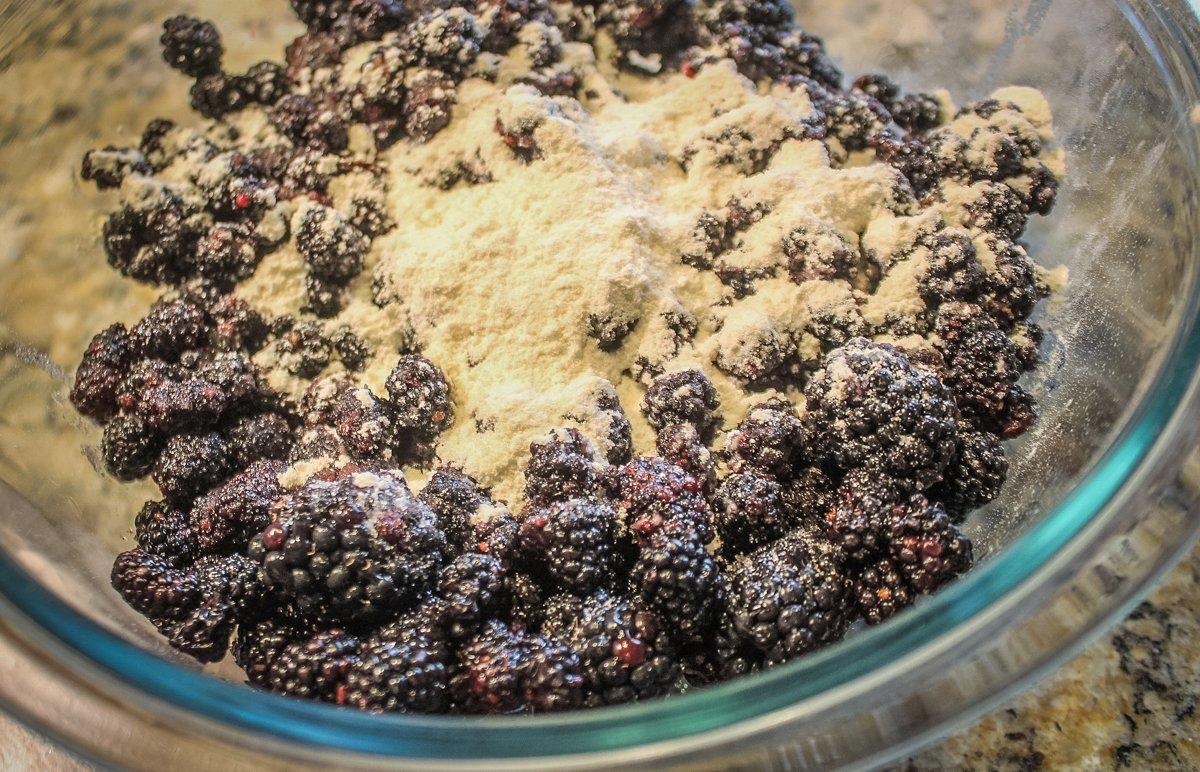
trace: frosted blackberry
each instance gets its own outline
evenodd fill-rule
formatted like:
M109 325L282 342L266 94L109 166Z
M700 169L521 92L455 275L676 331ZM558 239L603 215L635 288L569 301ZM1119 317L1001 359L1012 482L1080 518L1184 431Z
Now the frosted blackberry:
M669 523L690 529L706 544L712 539L712 515L704 495L704 484L680 468L658 457L642 457L633 460L619 469L613 479L616 502L625 510L627 527L642 544Z
M246 467L258 460L279 459L286 459L293 442L292 428L288 420L284 415L273 411L255 414L240 416L227 425L224 430L235 464L240 467Z
M363 369L372 353L369 345L347 327L343 326L335 330L331 336L331 340L333 347L344 367L351 372L357 372Z
M899 139L885 133L877 136L873 140L877 158L882 162L894 168L908 180L916 196L924 198L936 190L941 181L945 170L937 155L934 147L919 139Z
M730 597L723 624L729 640L751 648L762 656L767 665L778 664L839 640L844 634L855 613L850 584L833 562L816 554L804 556L782 555L768 549L744 559L733 567L730 573Z
M672 690L678 677L678 666L672 646L667 636L668 625L651 611L639 608L626 599L600 593L585 600L578 614L565 631L556 631L579 657L585 692L584 704L590 707L619 704L662 696Z
M469 713L536 713L566 710L580 706L583 699L583 679L578 656L567 647L548 638L528 634L493 621L479 634L466 642L460 650L450 686L457 708Z
M859 469L847 473L838 488L831 506L824 514L826 531L831 539L840 546L849 560L860 563L875 560L887 550L895 507L902 502L902 492L897 484L885 476Z
M903 354L890 345L856 339L827 356L823 370L811 380L805 390L808 410L804 422L809 454L843 470L862 468L895 478L915 490L924 490L939 481L956 448L959 415L951 394L933 373L912 366Z
M198 305L185 299L156 303L145 316L130 331L130 337L141 357L176 361L186 351L202 348L209 342L209 327L205 313Z
M197 433L185 432L173 436L167 441L152 468L152 477L162 492L168 499L178 502L190 501L220 483L230 472L230 455L228 443L216 432Z
M371 244L364 234L348 222L335 210L322 206L313 206L308 209L302 217L295 235L296 245L313 275L335 284L347 282L361 272L365 256Z
M119 188L123 180L131 174L147 175L151 174L151 168L144 156L137 150L108 146L99 150L89 150L84 156L81 167L81 176L84 180L93 181L100 190Z
M101 452L105 467L114 477L126 481L137 479L147 475L157 458L162 445L162 437L151 429L139 418L135 416L118 415L108 422L104 429L101 447Z
M1008 462L1002 445L997 437L987 432L966 431L961 434L957 453L947 468L944 481L936 488L934 493L954 516L961 517L970 511L996 499L1007 476Z
M275 344L282 365L292 374L304 378L314 378L322 372L332 359L332 346L320 322L304 322L287 331L279 337Z
M991 238L988 243L995 256L995 268L987 273L979 303L999 324L1009 327L1029 316L1038 302L1050 295L1050 290L1036 265L1021 246L1003 238Z
M431 510L412 495L402 477L392 473L358 473L330 482L311 480L276 503L271 524L251 540L248 554L262 565L267 582L293 601L300 612L308 618L329 623L371 621L408 610L433 584L445 550L445 539Z
M254 273L261 256L253 230L245 223L216 223L196 243L195 267L198 274L214 281L229 284L246 279Z
M669 424L682 423L693 424L702 436L710 432L716 420L715 412L719 406L719 400L715 389L707 377L699 370L687 370L660 376L653 381L643 397L642 410L651 426L658 430Z
M156 555L164 559L173 567L189 566L195 555L186 512L165 502L159 501L148 501L143 506L135 518L134 531L137 544L142 551Z
M161 42L163 46L163 57L167 64L189 76L196 77L219 72L224 51L218 31L212 23L185 15L178 15L164 21Z
M237 112L244 108L248 101L246 95L236 80L220 72L200 76L192 85L189 91L191 108L203 117L218 120L231 113Z
M1026 204L1010 186L997 182L978 183L971 188L972 198L963 205L967 213L964 219L965 225L1015 241L1023 234L1028 220L1028 209Z
M394 408L398 426L414 433L424 439L431 439L446 429L453 422L454 414L448 383L443 372L427 359L417 354L406 354L401 356L397 364L387 378L386 387L389 398Z
M342 445L352 458L361 461L391 459L391 449L396 441L396 418L391 406L377 397L365 386L344 391L331 416L333 425L342 441Z
M858 271L858 252L839 232L826 227L814 225L800 225L787 232L782 239L781 248L786 258L789 275L798 283L810 280L854 279Z
M885 557L863 568L861 572L854 580L854 593L859 612L865 621L871 625L879 624L910 605L914 599L914 594L909 588L903 575L897 568L893 561Z
M734 473L721 482L712 500L717 532L721 540L723 554L734 555L745 553L767 544L782 536L792 526L790 514L785 507L784 487L772 478L753 473Z
M714 475L715 461L711 452L702 440L696 429L692 424L681 423L668 425L659 430L656 441L656 449L659 456L670 463L683 469L686 473L699 481L707 489Z
M976 249L969 235L964 232L943 231L930 238L928 263L918 276L918 290L925 301L933 305L944 302L972 299L978 292L985 281L985 270L976 257Z
M216 348L223 351L243 350L252 353L257 353L265 343L269 330L266 322L260 314L242 300L230 294L220 299L211 311L213 326L211 341Z
M790 405L780 400L772 400L753 408L736 428L726 436L725 451L731 469L735 471L752 471L783 478L790 475L803 435L803 425Z
M393 638L372 639L364 644L347 670L344 698L339 703L366 710L380 712L443 713L449 708L449 652L442 642L411 632Z
M487 619L495 617L505 603L507 573L502 563L494 556L478 553L463 553L445 566L440 575L437 592L444 603L443 620L447 633L454 638L463 638L472 633L477 625Z
M341 704L345 698L348 674L352 665L356 661L360 643L358 639L339 629L319 633L304 641L288 644L269 661L265 680L267 688L280 694Z
M177 283L191 271L191 259L196 241L202 233L197 210L171 189L164 188L154 197L142 202L136 207L125 207L110 215L103 227L103 243L109 264L125 276L150 284Z
M612 507L604 503L587 499L571 499L546 506L527 509L520 519L519 543L524 554L551 577L553 581L564 589L585 596L606 585L612 577L618 515Z
M451 78L436 70L419 70L408 83L409 89L404 109L404 128L410 138L416 142L426 142L449 124L456 99L456 91L454 82Z
M726 587L724 573L698 537L685 529L667 528L652 536L642 548L638 559L631 571L631 583L635 592L646 605L660 616L673 636L683 642L701 642L709 631L725 600Z
M269 524L271 505L284 492L277 479L286 467L282 461L261 460L256 462L221 485L199 497L194 503L188 516L189 532L198 549L205 553L218 553L243 550L250 538L261 531Z
M898 570L915 592L928 594L966 571L973 562L972 542L962 533L939 503L932 503L919 494L908 501L905 506L896 510L891 520L890 555Z
M576 428L557 429L541 439L530 444L530 458L525 471L525 497L527 501L543 503L564 500L593 493L598 485L597 472L598 466L591 443Z

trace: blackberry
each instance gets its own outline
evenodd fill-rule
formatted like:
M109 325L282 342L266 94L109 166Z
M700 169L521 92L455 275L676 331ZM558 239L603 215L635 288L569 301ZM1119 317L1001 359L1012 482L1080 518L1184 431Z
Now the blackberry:
M259 460L286 459L293 443L292 429L287 419L282 414L273 412L262 412L238 417L225 428L225 433L235 464L239 467L246 467Z
M343 284L361 273L364 258L370 246L370 241L362 232L347 221L334 209L317 205L306 210L296 230L295 239L296 245L307 264L312 275L334 284Z
M714 475L715 463L711 452L705 445L696 429L691 423L667 424L657 433L656 448L658 455L668 462L683 469L686 473L699 481L707 489Z
M194 547L188 523L187 513L180 509L162 501L148 501L142 507L135 519L135 538L139 549L146 553L156 555L168 562L170 566L177 568L189 565L194 557Z
M1027 173L1028 178L1027 187L1024 193L1027 209L1032 213L1043 215L1048 215L1054 207L1058 192L1060 183L1058 178L1045 164L1037 163Z
M545 630L547 618L552 614L562 614L570 618L570 612L562 608L572 603L577 604L583 602L578 597L567 593L548 599L544 598L545 592L539 583L526 573L511 570L506 577L504 593L510 604L508 617L513 626L520 626L529 631Z
M931 305L958 300L970 300L977 294L985 280L985 270L976 257L976 249L969 235L964 232L942 231L930 238L928 262L918 276L917 286L923 300Z
M798 471L785 485L784 494L784 506L789 511L792 523L820 523L825 517L833 503L835 486L823 471L815 467L807 467Z
M289 454L288 460L294 463L300 461L321 459L327 461L336 461L346 456L345 450L342 446L340 438L334 430L327 426L313 426L300 433Z
M862 94L851 92L842 92L822 102L821 107L826 117L826 126L830 136L838 139L843 148L848 151L856 151L865 149L873 136L883 130L890 119L882 105L876 100Z
M97 421L107 421L117 410L117 398L120 384L135 356L135 347L124 325L118 323L110 326L94 336L88 346L76 371L75 379L69 396L72 403L81 414Z
M478 624L487 619L495 617L504 604L505 598L507 573L502 563L495 556L479 553L465 552L443 567L439 581L438 596L444 600L443 623L447 632L452 638L461 639L473 633Z
M525 471L525 500L536 503L546 503L589 495L598 488L597 465L592 444L576 429L566 428L552 431L545 437L530 443L530 459Z
M401 356L397 364L387 378L386 387L390 401L395 409L398 426L413 432L423 439L431 439L446 429L453 422L454 412L445 375L427 359L417 354L406 354Z
M667 624L651 611L636 607L626 599L600 593L585 600L580 611L562 637L579 658L585 693L584 704L589 707L620 704L663 696L673 690L680 670L672 647L667 637Z
M214 326L211 333L211 341L217 349L225 351L241 350L251 353L257 353L265 343L269 330L264 318L247 303L231 294L220 299L210 312Z
M642 543L669 524L685 527L695 533L702 542L707 544L712 538L712 516L704 496L703 482L687 474L684 470L657 457L637 458L620 468L614 476L615 499L626 513L625 521L632 534Z
M260 256L254 233L248 225L237 223L217 223L211 227L196 244L195 267L199 275L223 284L230 284L247 278L253 274L260 260Z
M973 562L972 543L958 528L940 504L929 502L924 496L914 495L904 507L898 509L892 517L890 539L890 557L913 591L920 593L931 592L966 571Z
M255 462L226 482L201 496L195 501L188 516L189 531L194 542L201 552L210 554L243 550L249 539L270 524L270 513L273 502L284 493L277 478L287 466L281 461L263 460Z
M168 439L152 470L152 477L164 495L171 501L180 502L190 501L220 483L230 472L230 454L227 442L217 432L199 433L186 432L175 435Z
M1050 294L1049 287L1040 275L1037 267L1022 247L1006 239L1000 238L989 238L989 245L995 256L993 270L986 275L980 301L984 309L1002 325L1011 326L1029 316L1038 302Z
M127 603L137 611L156 623L175 620L183 617L197 606L200 596L200 586L194 571L173 567L167 558L138 549L122 552L115 560L111 575L111 584Z
M160 629L173 647L202 662L217 662L227 653L230 638L237 624L257 617L269 602L258 575L257 567L244 556L232 555L224 557L208 557L197 562L195 569L202 599L198 606L184 617L168 624L159 623Z
M911 139L905 140L896 138L886 134L881 134L874 139L873 143L878 160L892 167L907 179L915 195L923 198L936 189L941 181L944 170L939 161L934 147L920 140Z
M479 544L472 543L476 534L472 518L480 509L491 504L490 500L475 480L460 469L450 466L445 466L436 470L419 494L419 499L432 510L437 518L438 526L446 535L449 548L453 553L479 551Z
M340 703L361 709L379 712L412 712L429 714L446 712L449 707L449 653L442 642L414 633L408 633L395 638L372 640L363 645L347 671L345 697Z
M804 421L808 450L830 465L846 470L860 467L882 475L888 475L915 490L924 490L939 481L955 450L959 416L952 395L934 374L913 366L901 352L888 344L878 344L859 338L827 355L824 369L812 378L806 388L807 412Z
M163 33L160 40L163 47L163 57L168 65L194 78L219 72L224 51L219 33L212 23L186 15L177 15L166 20L163 24Z
M270 106L286 94L290 87L289 79L283 67L272 61L260 61L249 68L245 74L236 80L236 84L247 102Z
M176 284L188 274L195 243L202 231L196 219L198 212L175 192L164 187L158 194L135 207L126 206L110 215L103 226L102 239L108 263L123 275L148 284Z
M1028 217L1028 209L1019 194L1006 184L997 182L980 182L970 188L971 196L964 205L965 212L964 223L967 227L974 228L1014 241L1020 238L1025 229Z
M456 99L456 90L454 82L450 77L436 70L420 70L408 81L408 92L404 107L404 129L408 136L416 142L426 142L449 124Z
M371 355L371 348L347 327L343 326L334 331L331 337L331 342L338 357L346 369L352 372L362 371Z
M268 687L271 662L288 646L309 639L311 632L307 626L285 617L270 617L248 625L241 625L230 649L236 664L243 669L249 682L255 686Z
M910 133L923 133L935 128L942 123L942 108L939 100L934 95L925 93L915 93L902 96L887 107L895 123Z
M343 308L343 287L325 279L310 274L304 277L305 301L301 310L322 319L330 319L336 316Z
M299 324L279 337L275 344L281 363L288 372L301 378L312 379L321 373L332 359L332 346L321 323L313 321Z
M935 329L940 340L940 349L945 361L944 378L964 416L986 430L1001 433L1007 417L1010 395L1023 370L1020 351L979 306L962 303L945 304L939 312Z
M153 171L143 154L137 150L117 148L112 145L100 150L89 150L84 156L81 168L81 176L84 180L93 181L100 190L118 188L126 177L131 174L148 175Z
M642 410L651 426L658 430L669 424L688 423L694 425L702 436L710 432L716 420L715 413L719 406L719 400L715 389L707 377L700 370L687 370L660 376L653 381L643 397Z
M267 666L265 683L271 691L292 696L342 704L347 690L347 676L357 657L360 644L358 639L339 629L318 633L304 641L288 644L272 658Z
M725 452L730 468L736 472L751 471L784 479L790 476L794 461L803 436L803 425L789 404L781 400L771 400L753 408L736 428L728 434L725 444Z
M812 280L854 279L858 272L858 251L836 230L823 225L809 224L795 227L788 231L781 240L781 248L786 259L789 276L797 283Z
M259 396L259 384L253 364L241 354L220 353L196 368L190 376L153 360L136 367L122 385L119 400L122 406L133 411L151 427L162 432L191 431L214 424L224 413Z
M293 601L302 614L317 621L340 622L369 621L404 611L432 586L445 549L445 539L431 510L413 496L401 476L386 472L357 474L330 482L311 480L275 503L272 524L251 540L248 554L262 565L267 582Z
M730 641L758 652L768 666L789 660L836 641L842 637L855 613L850 584L833 562L817 554L802 555L782 554L769 549L743 559L730 572L730 597L723 623L725 635Z
M208 323L203 309L188 300L181 299L156 303L142 320L130 330L130 337L141 357L177 361L183 352L205 347L208 342Z
M721 483L712 500L717 532L720 537L723 553L731 556L751 551L778 539L792 526L791 518L785 507L783 486L772 478L750 472L731 474Z
M842 480L831 505L823 515L827 534L843 551L849 560L859 563L873 561L887 549L893 513L897 505L901 503L902 493L898 485L887 477L863 470L851 470Z
M101 447L101 451L105 466L109 473L120 480L129 481L143 477L148 474L155 461L162 446L161 436L150 428L137 416L117 415L105 425Z
M221 72L200 76L189 89L190 107L203 117L214 120L219 120L229 114L239 111L245 107L248 101L246 94L238 80Z
M658 614L676 639L687 644L704 640L725 601L726 588L724 573L697 536L685 529L665 528L648 540L631 572L631 581L634 591L647 606Z
M913 603L914 595L907 585L903 576L893 561L885 557L863 568L860 574L854 579L853 590L859 612L867 624L874 625L882 623Z
M334 427L342 441L342 445L352 458L360 461L389 459L395 439L395 416L390 405L379 399L367 387L358 387L344 391L331 416Z
M462 710L469 713L535 713L559 711L577 707L582 703L583 680L578 657L568 648L545 637L527 634L493 621L480 633L465 643L459 653L451 685L455 703Z
M606 503L579 498L555 503L545 507L532 507L522 514L520 523L519 544L527 558L546 571L557 585L576 594L586 595L606 585L612 578L617 521L616 512Z
M322 152L338 153L346 149L349 143L348 127L336 101L331 105L316 102L312 96L300 94L289 94L278 100L269 112L270 121L282 134L290 139L299 147Z
M426 69L440 70L450 75L463 73L475 59L479 52L482 33L477 24L476 18L466 8L450 8L444 11L424 16L409 27L409 44L413 49L417 64Z
M174 152L167 149L164 145L164 139L177 128L175 123L169 119L163 118L155 118L150 121L144 129L140 138L138 148L150 165L153 171L162 171L175 156Z
M960 518L970 511L996 499L1007 476L1008 462L1001 444L996 436L986 432L964 431L961 435L956 455L947 468L944 481L937 487L935 495L941 500L952 515Z

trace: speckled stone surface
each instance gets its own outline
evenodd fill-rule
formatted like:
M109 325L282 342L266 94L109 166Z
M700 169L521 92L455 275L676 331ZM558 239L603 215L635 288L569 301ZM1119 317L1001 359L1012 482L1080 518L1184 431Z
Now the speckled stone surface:
M1029 770L1200 769L1200 712L1196 709L1200 687L1200 549L1183 564L1119 627L1102 635L1086 651L1034 689L979 722L889 771L894 772L920 771L953 768L1004 772ZM0 716L0 770L82 771L90 768Z

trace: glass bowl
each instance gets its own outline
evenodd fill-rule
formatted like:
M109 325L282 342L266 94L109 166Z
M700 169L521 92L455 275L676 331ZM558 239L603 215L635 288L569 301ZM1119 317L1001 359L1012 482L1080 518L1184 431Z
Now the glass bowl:
M848 73L886 70L911 88L947 87L961 103L1009 83L1040 87L1051 101L1070 168L1056 213L1035 223L1028 236L1041 263L1069 266L1070 283L1043 311L1045 364L1026 384L1042 401L1038 428L1010 447L1013 470L1003 496L968 523L983 559L969 575L882 626L856 633L840 644L766 673L660 701L564 715L500 718L377 716L281 698L240 685L233 671L202 671L167 649L107 585L111 556L128 546L131 514L147 490L118 485L95 472L96 431L76 419L65 399L67 374L92 333L114 319L134 320L151 298L107 270L95 239L105 199L78 181L77 162L86 148L125 141L151 116L185 114L183 83L157 60L158 21L182 7L218 20L231 47L231 67L243 66L298 32L283 2L98 1L0 3L0 481L0 701L14 715L90 759L135 768L375 766L581 767L772 764L801 769L881 764L968 720L1056 664L1128 609L1194 539L1200 460L1196 452L1198 354L1197 210L1200 27L1190 3L1101 0L854 0L797 3L801 23L824 36Z

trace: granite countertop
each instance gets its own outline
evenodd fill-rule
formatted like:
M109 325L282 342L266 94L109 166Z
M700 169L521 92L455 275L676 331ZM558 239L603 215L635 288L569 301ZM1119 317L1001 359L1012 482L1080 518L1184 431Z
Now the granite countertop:
M1200 688L1200 553L1197 549L1122 625L1105 633L1083 653L1032 690L968 728L890 770L900 772L960 768L1001 771L1047 769L1200 769L1200 713L1196 712ZM0 770L82 771L92 768L0 716Z

